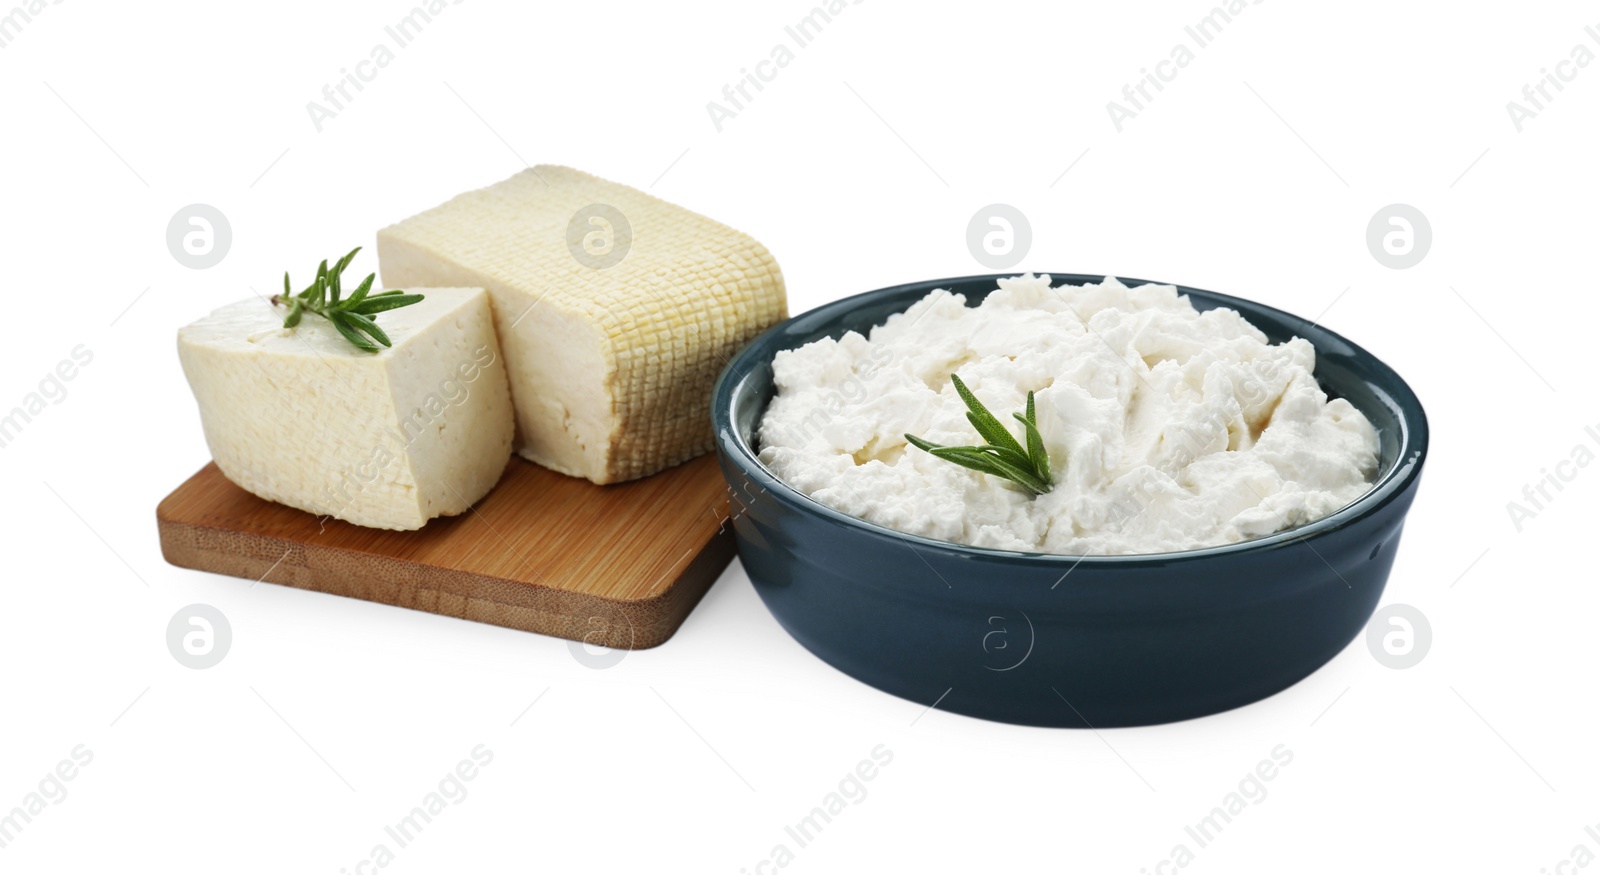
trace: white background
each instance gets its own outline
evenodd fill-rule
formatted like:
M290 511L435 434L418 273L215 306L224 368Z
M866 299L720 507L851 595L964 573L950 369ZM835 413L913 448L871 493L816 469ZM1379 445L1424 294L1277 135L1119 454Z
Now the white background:
M869 0L846 8L719 133L705 106L771 51L812 4L526 4L477 0L447 8L319 133L305 106L378 44L409 4L67 2L47 6L0 50L0 247L6 271L0 410L10 410L80 343L94 359L0 454L5 543L0 638L0 813L19 803L79 743L95 758L0 854L4 871L92 871L156 862L162 870L350 872L475 744L495 754L461 799L393 859L388 871L754 871L784 842L794 871L1024 870L1151 873L1184 842L1203 872L1560 871L1600 819L1594 739L1596 465L1584 470L1519 533L1505 507L1600 425L1594 374L1598 63L1587 67L1518 133L1504 106L1600 26L1592 5L1294 4L1272 0L1248 7L1119 133L1105 107L1211 8L1205 0L1131 4L934 4ZM1030 217L1035 241L1021 268L1116 274L1186 283L1259 300L1321 321L1387 360L1414 385L1431 415L1433 449L1384 601L1412 604L1432 621L1433 647L1414 669L1385 669L1359 640L1314 676L1266 702L1182 724L1094 733L1004 726L948 714L871 690L809 656L772 621L736 562L670 643L597 671L573 659L566 641L167 566L158 552L154 505L208 457L173 347L177 326L374 236L376 228L522 169L524 162L564 162L656 193L754 234L781 260L794 313L861 290L926 278L985 272L965 247L966 222L984 204L1012 203ZM215 669L184 669L164 645L168 618L199 601L231 618L233 649ZM1431 218L1433 250L1408 271L1381 267L1363 240L1374 212L1402 201ZM173 213L199 201L232 220L232 251L209 271L180 267L164 243ZM1260 799L1203 850L1184 834L1280 743L1294 754ZM879 743L895 757L816 841L801 850L784 834Z

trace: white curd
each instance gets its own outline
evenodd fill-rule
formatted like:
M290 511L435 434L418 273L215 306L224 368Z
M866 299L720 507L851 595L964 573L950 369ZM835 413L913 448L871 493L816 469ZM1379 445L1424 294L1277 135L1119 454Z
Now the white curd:
M1275 345L1233 309L1198 311L1170 285L1125 286L1112 277L1097 285L1051 287L1048 275L1006 279L977 307L968 307L964 297L939 289L863 336L855 331L777 354L773 363L777 393L759 427L760 459L781 480L829 507L902 532L988 548L1069 554L1157 553L1220 545L1303 525L1344 507L1367 491L1377 466L1378 436L1366 417L1343 399L1329 400L1314 378L1315 351L1304 338ZM1028 390L1036 392L1037 422L1050 458L1054 488L1035 499L1016 484L935 458L905 442L905 432L945 445L981 444L950 381L954 372L1018 438Z

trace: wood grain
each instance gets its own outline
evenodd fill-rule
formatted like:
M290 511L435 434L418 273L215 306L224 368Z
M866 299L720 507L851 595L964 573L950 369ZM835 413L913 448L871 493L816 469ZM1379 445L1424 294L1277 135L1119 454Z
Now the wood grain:
M233 484L210 463L159 503L157 515L163 555L173 565L345 596L623 649L651 648L669 639L734 555L726 488L713 454L643 479L601 487L513 457L497 486L472 509L456 517L434 519L419 531L401 532L364 528L314 515L256 497Z

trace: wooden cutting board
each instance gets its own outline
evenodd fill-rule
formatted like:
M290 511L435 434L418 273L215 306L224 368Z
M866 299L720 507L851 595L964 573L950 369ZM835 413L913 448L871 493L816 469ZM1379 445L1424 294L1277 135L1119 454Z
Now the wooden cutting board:
M232 484L210 463L159 503L157 514L162 550L167 561L178 566L351 597L623 649L653 648L671 637L735 553L725 485L713 453L638 481L602 486L559 474L514 456L496 488L467 513L433 520L416 532L398 532L358 527L263 500Z

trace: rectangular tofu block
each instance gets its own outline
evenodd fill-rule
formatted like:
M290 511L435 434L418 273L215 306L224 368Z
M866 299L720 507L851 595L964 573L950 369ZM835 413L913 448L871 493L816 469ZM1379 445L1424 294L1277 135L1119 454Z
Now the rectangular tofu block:
M198 403L206 439L218 468L235 484L263 498L364 526L402 530L420 529L431 518L461 513L495 486L511 455L513 420L504 362L497 344L489 299L482 288L426 288L424 301L380 314L377 320L394 345L373 353L352 346L323 318L308 313L294 330L281 328L286 311L259 298L228 305L179 331L180 362Z
M707 452L712 446L709 407L712 382L733 354L760 332L788 316L784 280L767 248L743 233L639 191L565 167L541 165L485 189L472 192L378 232L381 275L386 285L474 285L489 289L509 375L517 422L517 452L538 464L602 484L643 477Z

